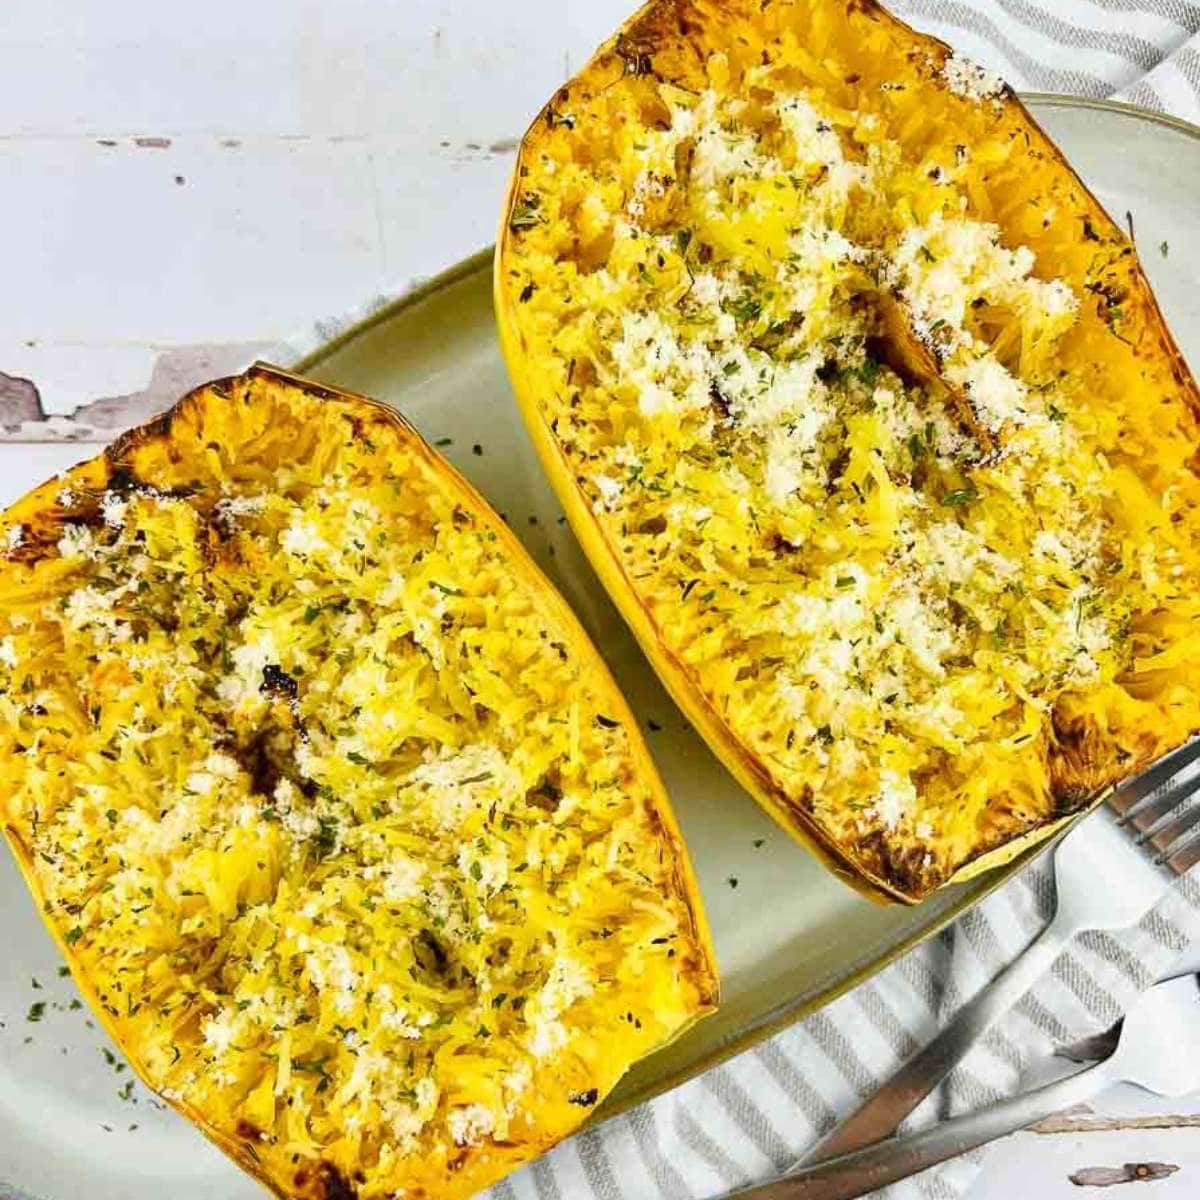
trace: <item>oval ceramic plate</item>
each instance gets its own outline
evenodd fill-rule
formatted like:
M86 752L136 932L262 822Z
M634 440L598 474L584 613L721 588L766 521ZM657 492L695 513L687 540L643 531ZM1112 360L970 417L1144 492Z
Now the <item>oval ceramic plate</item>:
M715 937L723 990L722 1010L632 1072L599 1115L651 1096L825 1004L963 912L1028 860L939 894L915 908L878 907L847 889L771 822L720 766L670 702L583 558L563 520L520 423L493 332L490 252L478 255L290 364L308 375L393 402L492 500L579 613L639 717L669 790L695 862ZM263 1193L186 1123L136 1083L80 1004L7 856L0 866L7 966L0 984L0 1197L107 1200L247 1200ZM1040 97L1031 102L1037 116L1119 223L1129 223L1170 324L1191 362L1200 366L1200 250L1191 239L1200 222L1200 130L1129 108ZM81 456L79 444L7 446L0 501L8 503L33 483Z

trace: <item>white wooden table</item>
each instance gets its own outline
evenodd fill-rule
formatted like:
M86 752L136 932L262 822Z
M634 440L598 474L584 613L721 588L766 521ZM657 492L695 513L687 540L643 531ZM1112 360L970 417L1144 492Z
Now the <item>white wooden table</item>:
M0 420L5 437L29 443L0 483L7 497L85 452L62 439L98 440L201 380L229 370L321 314L333 314L456 260L490 242L516 138L542 101L625 15L633 0L338 0L215 0L187 6L136 0L6 0L0 23ZM972 1200L1050 1199L1084 1194L1067 1179L1081 1167L1161 1159L1182 1168L1145 1194L1160 1198L1200 1196L1200 1096L1177 1108L1130 1091L1111 1092L1090 1111L1014 1137L995 1152Z

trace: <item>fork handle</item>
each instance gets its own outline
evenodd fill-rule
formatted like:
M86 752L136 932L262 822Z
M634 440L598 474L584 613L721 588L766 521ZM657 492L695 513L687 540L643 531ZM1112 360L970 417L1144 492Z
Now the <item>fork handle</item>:
M906 1062L866 1102L822 1139L802 1161L818 1162L876 1142L895 1133L900 1124L951 1071L998 1018L1008 1011L1051 966L1076 930L1060 914L1015 961L960 1009L951 1022L929 1043Z
M920 1133L884 1141L801 1169L796 1173L733 1194L725 1200L849 1200L909 1177L939 1163L1019 1129L1092 1096L1115 1080L1110 1059L1030 1092L997 1103L972 1114L948 1120Z

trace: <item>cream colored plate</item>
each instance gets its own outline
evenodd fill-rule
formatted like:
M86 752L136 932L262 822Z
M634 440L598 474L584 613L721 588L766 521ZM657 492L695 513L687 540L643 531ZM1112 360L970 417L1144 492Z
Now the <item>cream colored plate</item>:
M907 909L877 907L841 885L775 826L730 778L668 700L574 542L531 450L510 392L494 334L490 295L490 253L461 264L415 294L384 309L297 364L304 373L392 402L444 451L501 510L582 618L640 718L673 800L698 871L716 942L724 999L720 1012L632 1072L600 1114L662 1090L826 1003L970 907L1026 860ZM90 1200L238 1200L263 1194L181 1119L158 1108L140 1086L120 1095L130 1074L105 1061L103 1037L85 1024L86 1012L68 1008L75 990L57 974L57 957L8 859L0 867L7 964L0 991L0 1191L63 1200L86 1194ZM1031 107L1119 222L1131 211L1141 255L1184 351L1200 366L1200 246L1192 241L1200 220L1200 131L1122 107L1037 98ZM6 503L49 472L79 456L71 447L5 447L0 499ZM26 1020L37 1002L47 1003L40 1021Z

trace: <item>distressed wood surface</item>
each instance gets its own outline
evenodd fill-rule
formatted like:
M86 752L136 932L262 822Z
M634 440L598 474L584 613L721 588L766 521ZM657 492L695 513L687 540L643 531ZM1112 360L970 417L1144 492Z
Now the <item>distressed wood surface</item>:
M203 379L229 371L320 315L332 315L442 267L490 242L515 142L530 114L629 10L632 0L526 0L520 7L484 0L263 0L160 8L138 0L84 6L76 0L8 0L0 29L0 197L0 440L26 444L0 448L10 485L38 480L83 456L82 442L104 441ZM1086 1111L1059 1116L1008 1140L989 1155L971 1200L1053 1199L1087 1194L1071 1174L1149 1162L1179 1167L1147 1182L1147 1197L1200 1196L1200 1097L1166 1103L1131 1089L1115 1089Z
M6 438L107 437L116 426L133 422L175 390L232 366L320 315L334 314L461 258L491 241L516 139L543 99L627 11L625 0L553 5L541 0L516 10L482 0L261 0L251 6L220 0L200 8L175 8L168 20L143 0L84 6L73 0L9 0L0 29L0 185L5 219L0 229L0 425Z
M1178 1164L1156 1163L1128 1163L1118 1167L1095 1167L1083 1168L1069 1175L1070 1182L1079 1187L1108 1187L1135 1182L1151 1182L1169 1177L1179 1171Z

